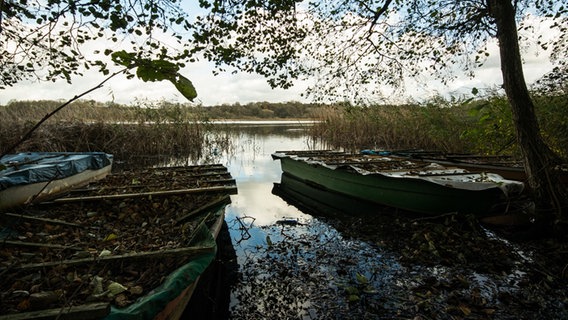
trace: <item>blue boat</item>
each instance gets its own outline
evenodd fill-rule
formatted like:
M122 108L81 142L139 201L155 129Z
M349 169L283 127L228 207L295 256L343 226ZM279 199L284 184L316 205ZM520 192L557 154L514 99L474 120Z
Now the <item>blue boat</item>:
M113 159L112 155L101 152L29 152L6 155L0 159L0 211L32 203L51 199L74 188L80 187L105 177L111 172Z

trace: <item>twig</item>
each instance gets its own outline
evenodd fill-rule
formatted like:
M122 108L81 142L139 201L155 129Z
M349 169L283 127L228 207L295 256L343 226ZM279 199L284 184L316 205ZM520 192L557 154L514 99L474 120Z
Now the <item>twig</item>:
M86 227L83 225L72 223L65 221L56 219L52 219L40 217L36 217L27 215L11 213L4 213L3 216L20 219L28 220L50 224L64 225L72 227L82 228Z
M255 219L256 218L248 216L238 217L237 215L236 219L239 223L241 226L240 231L241 229L241 239L238 240L237 243L238 244L244 240L247 240L251 238L252 237L248 230L249 230L251 226L252 228L252 223L254 223ZM248 227L240 220L245 218L249 218L253 219L253 221L249 227Z
M450 213L441 214L441 215L425 217L414 219L410 221L412 223L421 221L434 220L435 220L449 216L452 216L457 215L457 212L448 212Z
M30 270L63 265L72 265L89 264L103 262L123 261L137 259L141 260L154 259L169 257L192 256L213 251L216 247L212 246L193 246L191 247L183 247L172 249L154 251L126 253L124 254L113 256L106 256L95 258L86 258L67 260L55 261L51 261L40 263L34 263L17 266L13 266L6 268L0 268L0 270L12 269L21 270Z
M116 200L131 198L138 198L152 196L163 196L180 195L191 194L210 193L221 192L227 194L237 194L237 186L212 186L214 187L209 187L185 189L158 191L135 193L105 195L85 196L70 198L58 198L47 204L56 203L65 203L89 201Z

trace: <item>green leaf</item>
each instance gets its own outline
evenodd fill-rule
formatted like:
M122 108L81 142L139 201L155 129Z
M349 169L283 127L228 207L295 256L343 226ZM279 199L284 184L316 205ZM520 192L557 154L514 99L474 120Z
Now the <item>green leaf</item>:
M190 80L179 74L178 73L175 80L170 80L175 86L178 91L185 97L189 100L192 101L197 97L197 93L195 88Z
M362 284L368 284L369 281L368 280L363 274L357 272L356 274L356 278L359 283Z
M120 65L127 67L132 67L135 63L135 53L129 53L123 50L120 51L112 52L111 57L112 61ZM105 54L107 54L108 50L105 50Z
M145 60L139 64L136 75L143 81L154 81L169 80L175 83L176 78L178 74L179 67L175 64L165 60Z
M359 293L359 289L355 287L351 286L347 287L346 286L345 290L348 295L358 295Z

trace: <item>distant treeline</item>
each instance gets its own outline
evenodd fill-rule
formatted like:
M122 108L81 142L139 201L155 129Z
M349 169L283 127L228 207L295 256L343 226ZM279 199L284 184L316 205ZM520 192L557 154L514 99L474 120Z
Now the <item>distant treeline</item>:
M53 121L91 122L147 122L211 120L224 119L297 119L313 118L323 106L319 104L308 104L297 102L276 103L258 102L243 104L236 103L211 106L193 106L189 104L166 102L141 102L130 105L125 105L108 102L104 103L91 100L79 100L64 108L53 117ZM5 122L37 121L53 110L64 103L64 101L12 101L4 106L0 106L0 122Z

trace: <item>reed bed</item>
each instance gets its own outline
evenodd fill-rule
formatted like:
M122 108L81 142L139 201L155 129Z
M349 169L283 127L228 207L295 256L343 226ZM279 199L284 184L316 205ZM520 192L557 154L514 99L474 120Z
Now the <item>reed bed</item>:
M215 137L205 137L205 126L194 114L192 118L182 116L181 107L134 108L106 106L101 107L99 103L83 102L71 105L61 110L38 128L29 139L18 145L12 152L36 151L49 152L101 151L113 154L117 162L128 162L134 158L153 157L154 162L169 162L172 158L185 159L199 159L202 155L202 148ZM4 153L17 142L39 121L47 114L59 106L60 102L49 101L13 103L0 109L0 152Z
M77 124L50 124L43 126L33 134L32 138L24 142L16 148L15 152L32 151L55 152L103 151L114 155L116 159L127 161L142 155L149 155L167 157L182 157L199 158L204 141L200 126L196 124L172 125L116 124L107 124L103 123L87 124L75 123ZM20 134L13 135L11 139L3 135L2 149L15 143L18 137L28 130L30 126L18 126L20 129L12 128L13 132L20 132Z
M435 150L452 153L505 154L520 157L520 151L516 143L515 134L511 113L507 100L503 97L497 95L474 101L462 101L448 102L440 99L421 105L414 105L355 107L348 105L338 105L320 109L315 118L321 122L314 125L310 132L312 139L319 141L330 148L357 151L363 149L420 149ZM568 100L567 95L553 97L535 97L537 115L539 119L543 136L549 145L564 159L568 159L568 113L566 108Z
M460 139L460 133L463 127L467 125L470 120L461 116L458 110L448 108L411 106L407 105L404 106L378 106L361 108L348 106L332 106L323 110L318 116L319 122L312 127L311 133L312 137L326 143L331 148L340 148L351 151L362 149L411 149L416 148L440 150L450 152L463 152L470 147L467 142Z
M425 104L385 105L358 107L347 104L325 105L309 105L301 109L295 104L277 104L279 114L287 114L298 120L298 110L305 115L308 109L310 118L319 122L309 128L308 145L352 151L363 149L425 149L456 153L503 154L519 156L510 109L506 98L495 94L485 98L472 101L448 101L438 98ZM127 159L140 156L175 157L208 158L202 153L228 150L233 137L228 126L213 126L206 120L225 106L214 108L196 107L174 103L138 101L131 106L80 100L66 107L49 119L31 138L13 151L102 151L114 154L118 159ZM0 152L4 152L40 120L63 103L62 101L16 101L0 107ZM535 96L536 108L544 138L559 155L568 160L568 95ZM261 108L257 105L252 104L243 109Z

